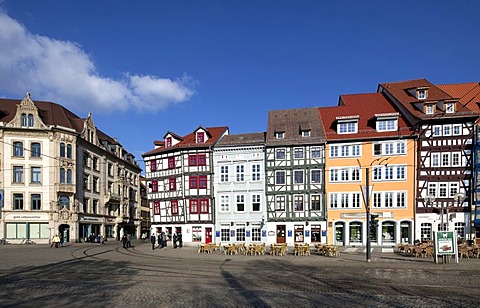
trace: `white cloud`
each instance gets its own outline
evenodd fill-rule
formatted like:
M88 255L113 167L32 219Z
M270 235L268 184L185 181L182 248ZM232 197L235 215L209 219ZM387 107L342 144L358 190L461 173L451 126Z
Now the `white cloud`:
M91 59L77 43L66 41L61 41L30 33L24 26L0 10L0 76L0 88L2 92L23 94L28 91L32 93L32 98L50 100L68 107L75 111L107 113L115 106L115 110L126 110L132 108L142 111L152 112L164 109L170 104L185 102L194 94L193 84L187 76L174 80L152 76L142 76L131 74L125 74L125 79L117 80L100 75Z

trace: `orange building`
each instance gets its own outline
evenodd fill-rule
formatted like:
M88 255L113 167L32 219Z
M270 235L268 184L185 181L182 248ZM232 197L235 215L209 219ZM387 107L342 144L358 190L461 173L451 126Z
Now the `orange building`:
M366 245L367 227L370 231L371 245L390 246L403 242L414 243L415 157L415 136L400 112L388 100L383 93L340 95L339 105L335 107L318 108L324 126L326 142L325 181L327 221L327 243L339 245ZM370 191L370 214L378 216L366 226L366 210L363 191ZM367 182L367 173L369 173L369 190L365 189Z

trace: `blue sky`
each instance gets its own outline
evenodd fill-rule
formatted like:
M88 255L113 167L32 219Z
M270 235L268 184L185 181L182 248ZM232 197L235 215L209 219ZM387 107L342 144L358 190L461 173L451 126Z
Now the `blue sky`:
M479 81L480 63L480 1L286 1L221 0L197 1L138 1L0 0L0 97L22 99L29 91L33 100L47 100L61 104L83 118L91 111L97 127L115 138L141 162L141 154L153 149L153 140L160 140L168 130L183 136L200 126L229 126L231 134L266 131L268 110L337 105L340 94L375 92L379 83L424 78L439 84Z

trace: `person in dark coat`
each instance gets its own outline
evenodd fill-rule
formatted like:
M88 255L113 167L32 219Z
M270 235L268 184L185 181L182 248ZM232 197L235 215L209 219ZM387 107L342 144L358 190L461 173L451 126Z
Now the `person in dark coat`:
M165 232L162 232L161 235L161 242L162 248L167 247L167 237Z
M126 235L123 235L122 240L121 238L122 245L123 243L123 248L127 248L127 239Z
M182 237L182 234L179 232L177 235L178 243L178 245L181 249L183 245Z
M163 248L163 244L162 241L161 236L162 235L158 234L157 239L158 246L161 248Z
M154 234L152 234L150 238L150 239L152 246L152 250L156 249L155 248L155 245L156 239Z
M176 231L173 235L173 244L174 248L173 246L174 249L177 248L177 241L178 239Z

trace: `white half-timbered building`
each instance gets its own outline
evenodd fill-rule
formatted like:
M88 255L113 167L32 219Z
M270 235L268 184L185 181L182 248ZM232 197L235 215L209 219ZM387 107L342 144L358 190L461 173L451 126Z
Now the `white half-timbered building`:
M253 243L266 242L266 211L265 188L265 133L249 133L247 134L225 135L214 147L213 159L214 165L215 207L216 211L215 228L215 243L233 243L238 242Z
M151 220L152 234L157 235L164 231L170 241L174 232L181 233L183 242L188 243L197 243L203 242L208 243L213 241L214 216L213 197L213 185L212 148L221 137L228 134L228 127L211 127L207 128L199 127L191 133L182 137L171 132L166 133L163 141L154 141L155 149L143 154L145 164L149 206L151 210Z
M455 230L460 238L470 239L473 228L473 218L471 214L472 193L473 141L475 122L478 118L478 114L470 109L466 104L460 102L458 98L448 94L440 88L424 79L380 84L378 91L386 94L405 116L419 135L417 145L417 159L416 223L415 238L421 240L432 240L434 231Z
M325 139L318 108L302 108L298 109L269 111L266 141L266 189L268 221L267 243L301 243L326 242L326 224L324 194Z

